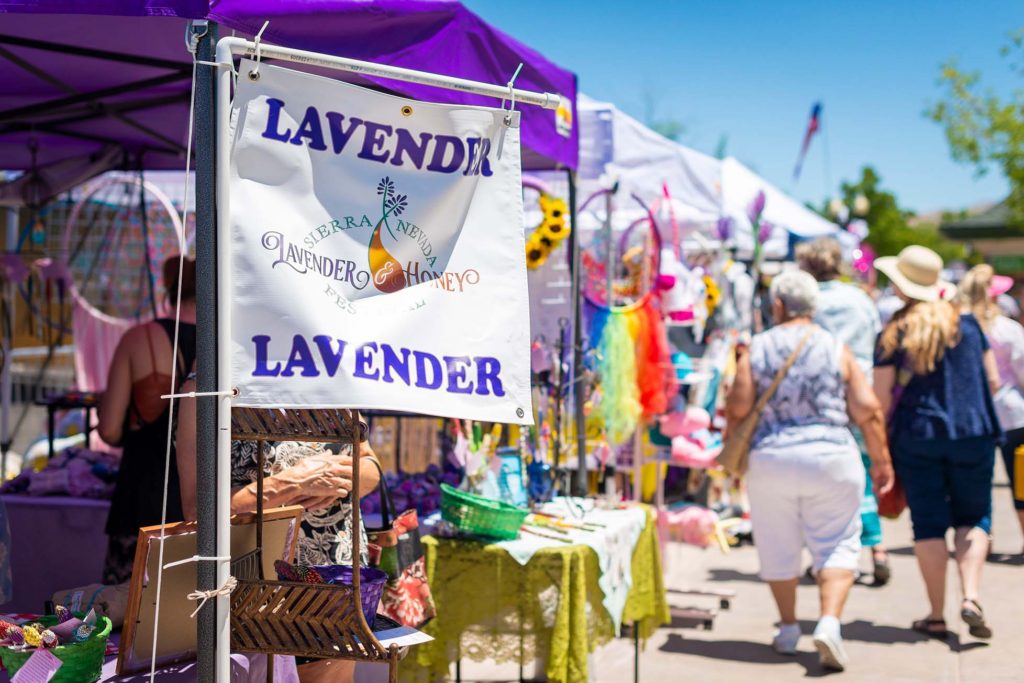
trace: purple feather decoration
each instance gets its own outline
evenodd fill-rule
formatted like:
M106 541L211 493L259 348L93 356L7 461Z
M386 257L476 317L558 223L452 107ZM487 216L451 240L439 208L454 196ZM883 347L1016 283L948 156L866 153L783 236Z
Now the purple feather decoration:
M766 202L766 197L763 190L757 194L748 207L747 211L747 215L751 223L757 223L764 210Z
M716 235L719 241L726 242L732 237L733 223L731 217L722 217L717 221L716 228Z

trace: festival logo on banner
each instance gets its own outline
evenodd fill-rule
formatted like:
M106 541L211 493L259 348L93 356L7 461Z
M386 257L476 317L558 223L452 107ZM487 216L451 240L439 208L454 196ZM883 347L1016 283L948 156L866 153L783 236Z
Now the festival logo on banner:
M232 237L232 369L239 395L233 402L242 406L379 408L502 422L527 422L530 418L528 301L524 258L518 117L507 127L502 109L419 103L284 68L262 65L258 82L240 79L234 102L230 193Z

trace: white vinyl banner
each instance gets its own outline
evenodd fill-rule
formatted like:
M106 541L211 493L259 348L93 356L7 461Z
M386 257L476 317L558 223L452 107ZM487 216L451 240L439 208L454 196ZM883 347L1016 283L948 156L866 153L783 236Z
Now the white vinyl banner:
M506 127L504 110L411 101L317 76L262 64L256 82L247 77L255 63L243 61L233 106L230 198L232 379L239 391L234 406L372 408L509 423L529 423L532 419L530 383L528 298L524 246L518 113Z

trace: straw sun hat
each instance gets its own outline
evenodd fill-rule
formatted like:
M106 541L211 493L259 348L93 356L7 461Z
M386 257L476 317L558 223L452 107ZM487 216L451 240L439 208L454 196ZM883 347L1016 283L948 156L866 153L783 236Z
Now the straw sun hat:
M875 268L884 274L909 298L922 301L935 301L955 291L955 287L950 283L943 281L940 276L943 268L943 262L940 256L930 249L917 245L912 245L905 248L895 257L890 256L877 258L874 263Z

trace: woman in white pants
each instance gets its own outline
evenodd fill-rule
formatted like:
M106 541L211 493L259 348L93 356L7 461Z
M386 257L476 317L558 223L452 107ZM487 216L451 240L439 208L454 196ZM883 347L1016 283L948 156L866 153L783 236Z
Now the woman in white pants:
M894 481L881 408L870 385L849 350L830 334L812 323L819 288L813 277L799 270L780 273L771 284L772 313L777 326L754 337L748 353L740 353L736 378L725 406L729 424L736 424L751 412L758 396L764 392L782 366L806 336L807 341L762 414L753 439L747 481L755 541L761 565L761 577L768 582L780 614L780 624L772 645L780 653L795 654L800 632L795 610L803 547L809 548L820 588L821 614L813 636L824 667L842 671L847 661L841 638L839 619L858 566L860 526L859 507L865 484L859 450L849 428L851 418L864 434L872 464L871 474L877 493L887 492Z

